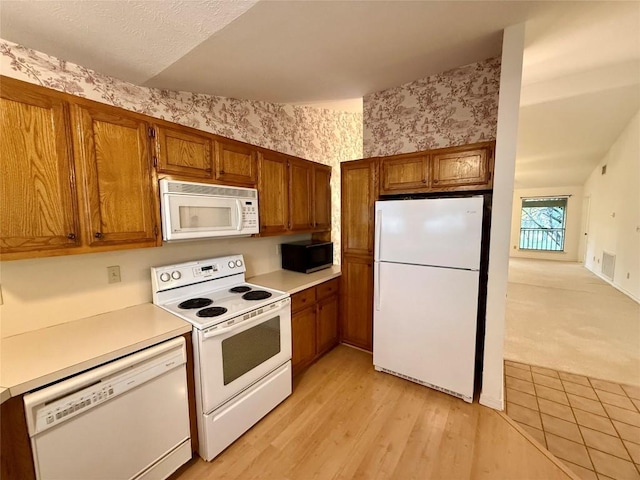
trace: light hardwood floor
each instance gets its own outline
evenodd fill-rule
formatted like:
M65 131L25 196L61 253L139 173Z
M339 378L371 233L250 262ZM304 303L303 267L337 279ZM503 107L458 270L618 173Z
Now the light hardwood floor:
M543 479L547 480L576 478L562 465L551 460L548 453L535 444L502 414L476 404L469 404L444 394L374 370L370 354L340 345L307 370L294 384L294 394L210 463L197 459L184 468L174 477L181 480L232 479L287 479L292 480L325 479Z

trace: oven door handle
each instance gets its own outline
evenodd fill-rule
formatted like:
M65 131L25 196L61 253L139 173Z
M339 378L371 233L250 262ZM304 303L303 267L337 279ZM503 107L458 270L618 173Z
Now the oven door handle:
M203 338L206 339L217 337L230 333L243 327L249 327L254 326L264 321L265 317L276 316L273 314L279 314L291 300L286 299L282 305L278 308L269 309L260 314L244 320L244 314L242 320L238 320L229 326L228 321L216 326L204 330Z

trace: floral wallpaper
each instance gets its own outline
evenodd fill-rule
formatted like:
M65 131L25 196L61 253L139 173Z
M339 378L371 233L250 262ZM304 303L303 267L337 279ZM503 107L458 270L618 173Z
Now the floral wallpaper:
M339 264L340 186L340 161L362 158L362 114L335 111L310 107L220 97L206 94L166 90L140 86L111 77L5 40L0 39L0 74L64 92L199 129L223 136L333 166L332 185L332 238L335 244L335 260Z
M363 101L364 119L364 157L391 155L492 140L496 139L496 132L501 60L497 57L457 68L386 90L366 95Z

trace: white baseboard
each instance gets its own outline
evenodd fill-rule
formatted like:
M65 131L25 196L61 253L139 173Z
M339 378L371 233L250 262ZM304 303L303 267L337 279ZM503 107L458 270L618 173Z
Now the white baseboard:
M640 298L635 297L633 294L627 291L600 273L596 271L592 270L585 265L583 265L585 268L598 277L603 280L616 289L634 301L640 304Z
M499 411L504 411L504 399L497 399L481 393L479 401L480 404Z

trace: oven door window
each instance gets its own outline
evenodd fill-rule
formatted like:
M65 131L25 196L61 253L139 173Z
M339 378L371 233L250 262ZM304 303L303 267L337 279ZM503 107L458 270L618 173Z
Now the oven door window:
M223 375L224 385L227 385L267 360L281 352L281 346L280 317L278 316L239 333L222 341Z

